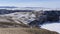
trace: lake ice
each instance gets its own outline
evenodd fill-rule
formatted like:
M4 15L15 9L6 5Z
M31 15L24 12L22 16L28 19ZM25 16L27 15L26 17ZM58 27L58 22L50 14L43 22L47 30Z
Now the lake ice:
M55 31L59 33L60 33L60 23L48 23L50 24L45 24L40 27L51 31Z

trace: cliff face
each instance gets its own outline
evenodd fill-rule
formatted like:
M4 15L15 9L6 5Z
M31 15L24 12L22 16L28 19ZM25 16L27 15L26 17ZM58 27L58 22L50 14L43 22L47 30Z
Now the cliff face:
M47 20L50 21L59 21L60 11L47 11L46 10L45 15L47 15Z
M41 13L37 12L39 13L36 13L36 17L37 19L29 23L29 25L36 26L38 26L42 24L50 22L51 23L59 21L60 11L45 11Z
M45 22L51 21L49 22L54 22L59 21L60 11L44 11L44 12L39 18L41 22L41 20Z

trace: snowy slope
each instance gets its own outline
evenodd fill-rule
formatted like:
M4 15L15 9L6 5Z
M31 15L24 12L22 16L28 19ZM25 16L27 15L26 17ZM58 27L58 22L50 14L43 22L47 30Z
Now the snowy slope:
M0 16L9 17L13 17L11 19L15 21L17 23L21 23L19 21L23 22L25 24L29 23L34 20L35 20L35 14L33 14L29 15L29 13L23 14L25 13L14 12L16 13L13 13L1 15Z

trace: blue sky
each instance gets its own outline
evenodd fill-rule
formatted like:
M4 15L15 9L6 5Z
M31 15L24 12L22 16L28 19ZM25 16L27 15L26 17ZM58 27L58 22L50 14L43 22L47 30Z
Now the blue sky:
M53 8L60 8L60 0L0 0L0 6L12 6L25 7L40 7Z

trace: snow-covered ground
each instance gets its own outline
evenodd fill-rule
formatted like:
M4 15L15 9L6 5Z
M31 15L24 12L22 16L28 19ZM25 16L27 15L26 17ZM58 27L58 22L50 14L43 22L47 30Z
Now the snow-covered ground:
M43 28L44 28L48 30L55 31L59 33L60 33L60 23L48 23L50 24L45 24L40 27Z
M35 14L24 13L16 12L14 13L1 15L0 16L7 17L8 17L7 20L9 17L13 17L11 19L15 21L17 23L21 23L18 21L24 22L22 23L27 24L36 19L34 18L36 17Z

